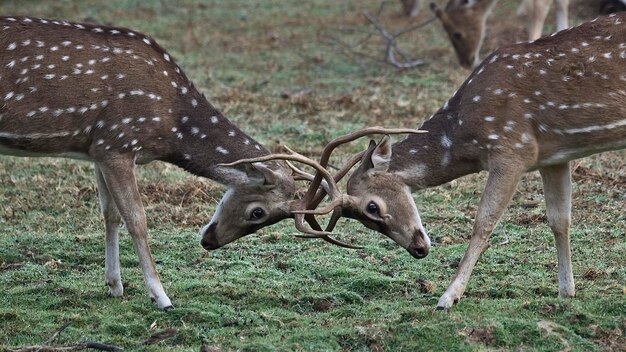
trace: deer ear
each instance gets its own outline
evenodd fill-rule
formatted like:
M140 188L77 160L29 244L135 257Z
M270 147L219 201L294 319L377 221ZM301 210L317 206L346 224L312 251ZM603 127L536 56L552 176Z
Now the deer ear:
M378 173L387 172L390 164L392 154L392 150L388 135L385 135L375 148L371 156L371 161L373 168L371 172Z
M387 172L391 158L391 146L389 142L389 136L385 136L378 144L372 140L370 143L361 160L361 164L354 174L366 174Z
M245 164L244 169L248 178L250 184L254 184L272 186L276 185L278 176L275 171L272 170L265 165L261 163L252 163L250 164Z

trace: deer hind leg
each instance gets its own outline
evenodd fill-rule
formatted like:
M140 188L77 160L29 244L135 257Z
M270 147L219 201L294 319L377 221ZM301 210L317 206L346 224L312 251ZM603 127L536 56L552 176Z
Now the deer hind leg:
M556 14L556 27L557 31L560 31L569 28L568 19L568 12L569 0L555 0Z
M489 174L484 191L479 204L469 245L458 267L452 282L438 301L437 309L447 309L460 299L464 292L473 269L481 253L487 248L489 237L511 199L521 176L526 171L519 166L515 167L515 161L501 164L490 168Z
M131 159L120 159L97 162L97 166L101 173L111 196L132 238L135 250L139 257L139 262L143 273L144 279L149 295L156 303L159 308L166 309L172 307L171 302L164 290L158 275L147 241L147 223L144 209L142 205L134 174L134 161Z
M575 294L575 287L572 269L569 230L571 222L571 179L569 163L539 169L542 177L546 204L548 221L554 235L556 245L558 262L559 296L564 297L573 297Z
M111 295L115 297L119 297L123 296L123 287L121 279L121 273L119 257L119 230L122 220L102 174L97 165L95 170L99 199L105 223L105 282Z
M529 40L532 41L537 39L541 37L544 23L548 13L552 0L531 0L530 7L530 15Z

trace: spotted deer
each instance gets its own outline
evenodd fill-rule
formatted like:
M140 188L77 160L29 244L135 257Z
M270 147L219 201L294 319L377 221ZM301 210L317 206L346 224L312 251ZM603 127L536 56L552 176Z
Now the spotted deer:
M134 166L158 160L176 165L195 175L212 179L230 187L223 199L217 212L208 226L224 243L289 215L289 204L293 204L294 181L288 168L275 162L229 167L217 165L246 157L268 154L267 150L229 121L201 95L169 54L150 37L134 30L27 17L0 17L0 154L20 156L68 157L94 162L99 199L105 223L105 281L111 295L117 297L124 295L120 272L118 230L122 220L132 237L149 295L161 309L171 307L171 302L163 288L148 246L146 218L135 179Z
M558 263L559 296L572 297L575 293L569 238L572 190L569 161L606 151L626 148L626 12L604 17L535 41L501 48L490 55L473 71L452 97L420 127L424 134L412 134L402 141L392 144L385 138L379 143L372 143L363 156L360 166L348 179L347 190L350 200L336 202L344 215L357 219L366 226L386 234L418 258L428 253L427 238L411 193L425 188L434 187L469 174L487 171L488 176L475 218L471 239L451 284L439 300L437 309L449 308L462 297L479 255L487 248L489 237L511 199L522 175L538 169L542 178L549 225L555 237ZM422 243L421 252L415 250L415 243Z
M441 22L450 39L461 65L467 68L473 68L480 62L479 55L485 36L487 18L498 0L450 0L444 10L434 3L430 4L431 9ZM528 14L530 18L529 29L529 41L535 40L541 37L545 19L549 11L552 0L523 0L518 12ZM555 0L556 6L556 29L560 31L568 28L568 8L569 0Z

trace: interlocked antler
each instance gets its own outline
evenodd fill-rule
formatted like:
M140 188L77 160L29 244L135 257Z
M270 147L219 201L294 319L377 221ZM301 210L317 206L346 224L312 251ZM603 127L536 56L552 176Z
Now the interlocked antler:
M381 127L371 127L358 130L346 135L337 138L328 143L325 147L320 158L319 164L324 168L328 165L331 153L339 146L367 135L374 134L405 134L424 133L428 131L402 128L396 129L388 129ZM322 200L326 194L325 189L318 190L323 178L322 174L317 172L303 199L305 205L305 209L314 209ZM364 152L359 152L351 157L335 175L333 178L335 182L339 182L348 172L361 158ZM335 208L330 221L327 226L325 232L331 232L341 215L341 208ZM307 216L307 221L316 222L312 214ZM303 236L301 237L314 238L317 236Z
M288 160L301 162L315 168L320 176L320 180L317 187L321 184L322 178L326 180L326 190L330 196L333 207L340 207L342 202L342 195L337 186L330 172L315 161L295 152L291 151L292 154L271 154L255 158L241 159L231 163L225 164L220 164L220 166L232 166L244 163L249 163L273 160ZM341 242L329 236L333 233L322 231L318 223L313 218L313 221L306 220L313 228L307 228L304 224L305 218L305 214L299 212L306 209L306 203L301 201L301 208L297 208L291 211L294 215L296 228L301 232L316 238L321 238L330 243L346 248L360 248ZM307 213L322 215L334 210L330 205L321 210L315 210L307 211Z

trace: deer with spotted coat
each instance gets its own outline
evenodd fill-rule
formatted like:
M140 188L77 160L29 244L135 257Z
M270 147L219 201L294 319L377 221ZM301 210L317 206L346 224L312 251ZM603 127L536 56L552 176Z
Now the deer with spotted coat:
M211 220L200 232L202 247L213 249L286 218L296 218L296 228L303 233L318 236L329 242L346 247L352 247L324 235L315 220L294 215L296 211L305 207L303 200L294 198L295 186L291 170L279 162L226 165L242 158L267 155L268 151L230 122L201 95L169 54L150 37L129 29L24 17L0 17L0 155L66 157L94 162L99 199L105 223L105 282L112 296L123 296L119 257L119 228L123 220L133 240L149 296L163 309L171 307L171 302L163 288L148 246L146 217L135 179L134 166L157 160L177 165L195 175L212 179L229 187ZM405 133L412 130L369 129L370 133ZM304 226L305 219L311 227Z
M0 17L0 155L66 157L87 160L94 162L98 192L105 223L105 282L112 296L123 296L123 289L120 272L118 231L122 220L132 237L149 295L159 307L165 309L172 306L163 288L148 246L146 218L135 179L134 166L156 160L172 163L196 175L209 178L227 185L229 189L220 203L220 209L202 232L210 232L216 242L225 243L292 215L291 211L300 204L294 198L295 185L290 170L281 164L273 162L229 167L217 165L252 156L266 155L268 151L230 122L200 94L167 52L148 36L129 29L24 17Z
M488 176L475 218L470 242L451 283L438 302L437 309L449 308L462 297L473 269L481 253L487 248L489 236L512 198L520 178L527 172L538 170L542 178L549 225L555 237L558 265L559 296L570 297L575 295L569 236L572 191L569 161L606 151L626 148L626 12L604 17L535 41L500 48L486 58L469 76L449 101L419 127L425 134L413 134L393 145L385 137L379 144L372 142L361 158L361 164L348 180L347 196L339 197L327 207L339 207L343 215L357 219L366 226L387 235L419 259L428 253L429 242L411 193L425 188L434 187L469 174L487 171Z
M485 36L487 18L498 0L450 0L444 9L439 8L434 2L430 4L431 9L441 22L450 39L461 65L467 68L473 68L480 62L479 55ZM529 40L533 41L541 37L543 26L553 0L523 0L517 13L526 13L530 16L529 31ZM555 0L556 6L556 31L565 30L568 26L568 8L569 0Z

